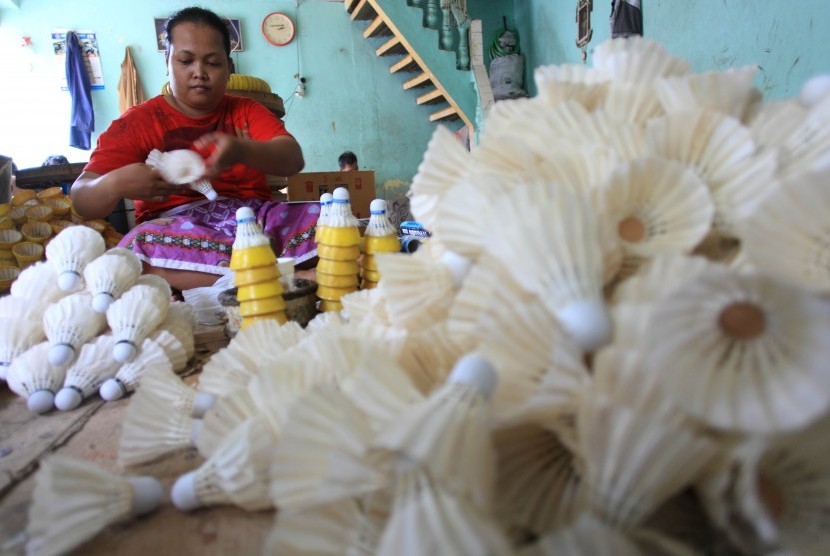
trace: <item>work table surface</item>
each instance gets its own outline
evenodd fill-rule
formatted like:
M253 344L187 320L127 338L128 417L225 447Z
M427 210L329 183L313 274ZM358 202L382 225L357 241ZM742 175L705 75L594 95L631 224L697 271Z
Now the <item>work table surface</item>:
M193 449L183 450L154 462L124 470L117 463L121 430L130 398L107 403L96 398L69 412L55 411L38 417L27 409L25 400L15 395L3 384L0 388L0 555L25 555L25 532L38 463L44 457L56 453L93 462L102 468L120 475L152 475L162 482L166 493L159 510L147 516L111 526L77 549L71 554L119 556L145 555L236 555L259 554L275 518L275 512L247 512L231 507L220 507L183 514L169 502L169 490L179 476L199 466L205 460ZM228 343L221 327L196 329L196 352L183 376L188 383L196 382L203 363L216 351Z

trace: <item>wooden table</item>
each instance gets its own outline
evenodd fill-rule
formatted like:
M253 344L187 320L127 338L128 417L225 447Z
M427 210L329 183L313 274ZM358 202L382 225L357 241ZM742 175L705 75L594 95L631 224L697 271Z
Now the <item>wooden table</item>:
M274 521L275 512L247 512L231 507L205 509L187 514L176 509L169 501L169 491L178 476L199 466L205 460L193 449L180 451L161 460L124 471L117 465L117 457L121 427L130 398L107 403L96 398L69 412L54 411L44 416L35 415L27 409L25 401L12 393L4 385L0 387L0 555L25 555L25 532L38 463L43 457L57 453L93 462L102 468L123 475L152 475L161 481L168 493L158 510L146 517L111 526L72 553L79 555L160 556L169 555L236 555L259 554ZM196 329L196 353L185 375L188 383L196 382L202 363L228 342L220 327Z

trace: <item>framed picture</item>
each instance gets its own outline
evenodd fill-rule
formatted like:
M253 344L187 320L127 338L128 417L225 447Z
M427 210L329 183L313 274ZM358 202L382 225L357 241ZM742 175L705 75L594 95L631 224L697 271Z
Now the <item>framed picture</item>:
M230 44L232 52L244 51L243 45L240 20L233 18L223 18L230 35ZM167 22L170 18L154 18L155 28L157 43L157 50L161 52L166 51L165 38L165 30Z

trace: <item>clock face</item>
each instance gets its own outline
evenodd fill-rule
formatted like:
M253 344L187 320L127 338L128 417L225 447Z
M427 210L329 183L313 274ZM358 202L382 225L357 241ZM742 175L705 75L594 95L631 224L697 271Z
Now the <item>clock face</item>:
M278 12L273 12L264 17L262 24L262 32L267 41L276 46L283 46L291 42L295 33L295 29L293 21L285 14Z

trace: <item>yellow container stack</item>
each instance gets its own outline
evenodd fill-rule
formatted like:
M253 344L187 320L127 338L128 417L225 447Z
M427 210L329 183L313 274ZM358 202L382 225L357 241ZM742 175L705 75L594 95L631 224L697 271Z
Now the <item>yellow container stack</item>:
M252 209L243 206L236 212L237 230L229 266L234 272L234 283L238 289L239 312L242 319L241 325L243 329L257 321L271 319L283 324L288 321L285 312L286 305L282 296L284 289L279 280L280 275L276 262L276 257L270 245L270 241L257 223Z
M334 190L331 206L325 215L321 209L322 226L319 222L315 237L318 244L318 263L316 269L316 276L318 284L317 297L321 300L320 307L321 311L338 311L342 309L340 301L342 296L357 290L359 281L359 268L358 264L360 236L357 219L352 213L347 189L341 187Z
M402 248L397 233L397 229L388 217L386 201L382 199L374 199L370 205L370 220L365 233L364 246L364 254L360 273L362 278L361 289L370 289L376 287L380 277L375 256L379 253L399 252Z

